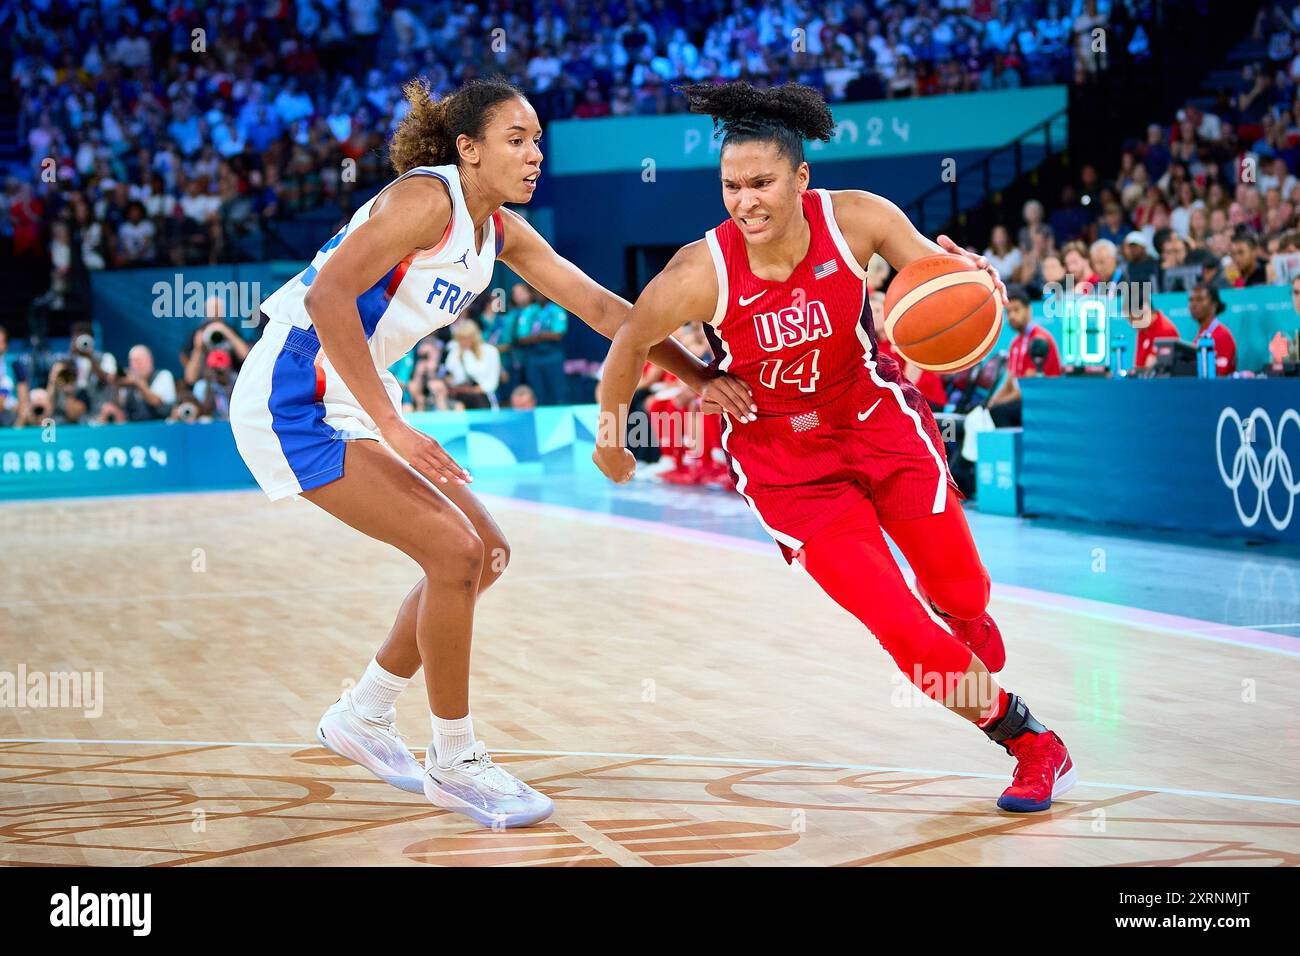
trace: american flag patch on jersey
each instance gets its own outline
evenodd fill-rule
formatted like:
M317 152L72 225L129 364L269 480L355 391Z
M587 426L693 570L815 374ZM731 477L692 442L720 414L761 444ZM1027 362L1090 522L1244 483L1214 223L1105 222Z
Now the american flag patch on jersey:
M820 425L819 413L815 410L790 416L788 417L791 424L793 431L797 433L807 431L815 428Z
M833 259L814 267L813 272L815 279L820 279L830 275L836 272L838 267L837 261Z

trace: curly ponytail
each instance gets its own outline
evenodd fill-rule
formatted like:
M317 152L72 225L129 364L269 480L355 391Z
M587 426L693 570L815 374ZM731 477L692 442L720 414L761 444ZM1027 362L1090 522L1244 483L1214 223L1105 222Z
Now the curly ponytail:
M427 79L422 77L410 80L402 89L411 109L398 125L389 146L390 163L399 176L417 166L440 165L459 165L460 159L456 143L462 133L473 139L481 138L495 108L501 103L516 97L525 98L522 90L500 77L471 79L455 92L435 101Z

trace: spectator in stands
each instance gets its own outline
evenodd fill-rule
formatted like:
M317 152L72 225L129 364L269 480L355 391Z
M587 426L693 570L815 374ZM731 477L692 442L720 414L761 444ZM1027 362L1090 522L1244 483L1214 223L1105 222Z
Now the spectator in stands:
M1008 229L1000 224L993 227L990 237L990 244L983 256L996 268L1000 275L1013 279L1017 276L1022 262L1022 254L1020 249L1012 243Z
M441 379L443 344L436 336L431 335L422 340L415 349L415 360L406 388L415 411L431 410L431 402L433 398L431 387L432 382Z
M1006 375L1000 386L989 399L987 405L995 423L1000 427L1017 427L1021 425L1021 392L1019 384L1020 379L1040 376L1055 377L1062 373L1057 345L1049 332L1033 321L1030 301L1022 290L1016 289L1008 293L1007 321L1018 334L1011 344Z
M1121 281L1124 277L1118 254L1116 244L1108 239L1099 239L1092 244L1089 250L1089 260L1092 272L1091 282L1094 286L1098 283L1115 283Z
M1098 240L1106 240L1117 246L1122 242L1125 236L1131 229L1130 224L1126 221L1123 208L1117 203L1107 203L1102 219L1098 223L1097 234Z
M1087 248L1081 241L1075 241L1068 244L1064 250L1063 262L1068 274L1072 279L1075 294L1084 295L1090 294L1098 278L1093 271L1087 253Z
M0 427L16 426L20 427L27 423L30 407L30 385L31 373L26 362L10 353L8 347L8 333L6 327L0 326Z
M1262 259L1258 236L1248 227L1237 228L1231 243L1231 257L1235 268L1236 278L1231 281L1232 287L1242 287L1268 284L1268 279L1266 262Z
M1202 282L1189 293L1188 303L1189 313L1199 327L1193 342L1199 347L1205 342L1212 342L1215 350L1216 375L1220 377L1231 376L1236 370L1236 343L1231 333L1220 321L1218 317L1225 309L1218 288Z
M1123 251L1125 262L1123 268L1126 279L1131 283L1141 283L1149 286L1151 291L1155 291L1158 279L1159 263L1151 255L1146 236L1141 231L1132 231L1124 239Z
M513 411L526 411L535 409L537 405L536 397L532 389L526 384L522 384L515 387L510 393L510 406Z
M453 397L450 389L445 379L436 377L428 380L427 387L427 401L423 410L430 411L439 411L460 412L466 410L466 405L461 401Z
M568 399L567 382L564 370L564 351L561 343L568 326L568 315L564 309L534 289L535 301L520 311L515 346L521 354L524 381L533 389L538 405L564 404Z
M448 385L452 395L468 408L497 407L496 392L501 383L501 361L497 348L484 342L479 325L470 318L461 318L452 327L452 343L448 349L445 364Z
M1025 290L1031 299L1041 299L1046 303L1047 299L1055 296L1059 290L1063 291L1067 272L1059 255L1053 253L1043 257L1036 272L1028 280Z
M120 224L117 229L118 251L115 264L125 266L139 266L151 264L155 258L154 241L157 227L146 217L143 203L134 200L129 207L126 221Z
M1185 260L1186 264L1200 267L1200 275L1192 285L1202 284L1218 289L1229 288L1229 283L1222 267L1222 263L1218 255L1206 248L1190 250Z
M1183 238L1175 233L1168 236L1161 248L1161 256L1159 278L1159 292L1186 291L1190 286L1183 277L1188 271L1187 257L1188 253L1187 245Z
M1050 243L1055 245L1055 236L1051 227L1044 222L1045 212L1042 203L1037 200L1031 199L1024 204L1022 211L1023 224L1019 231L1018 238L1018 244L1023 253L1028 253L1035 248L1035 237L1042 236Z
M1159 339L1179 337L1176 326L1161 311L1153 309L1149 295L1130 295L1125 298L1130 323L1136 332L1136 340L1134 358L1134 369L1140 371L1154 367L1156 360L1155 341Z

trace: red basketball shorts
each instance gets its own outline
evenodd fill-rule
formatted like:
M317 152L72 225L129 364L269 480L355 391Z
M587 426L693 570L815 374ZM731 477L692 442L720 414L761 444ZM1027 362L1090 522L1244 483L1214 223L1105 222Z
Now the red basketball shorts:
M728 421L724 443L737 477L737 490L743 495L766 530L780 544L787 559L821 529L864 498L870 500L882 521L903 520L942 512L947 505L949 487L957 491L948 469L944 445L930 407L911 384L879 384L866 380L832 402L798 414L762 417L746 425Z

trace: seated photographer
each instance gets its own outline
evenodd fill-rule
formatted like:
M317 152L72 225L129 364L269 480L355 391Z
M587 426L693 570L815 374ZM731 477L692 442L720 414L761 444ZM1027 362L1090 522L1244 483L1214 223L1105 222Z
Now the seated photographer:
M112 400L105 402L96 418L98 423L151 421L167 418L176 399L175 380L169 370L156 370L151 350L146 345L136 345L128 353L128 368L117 377L116 393Z
M36 426L42 426L48 422L58 424L77 424L86 416L87 407L81 399L72 379L72 371L61 364L50 370L50 386L31 390L28 422Z
M71 352L50 368L50 382L54 381L56 371L71 373L77 397L91 417L97 416L105 403L113 400L119 366L117 360L111 353L97 351L94 333L90 323L80 322L73 325L71 332ZM51 397L56 403L59 399L51 385ZM66 384L61 373L60 386Z
M177 399L167 419L168 422L182 422L186 423L211 421L211 417L204 415L190 388L182 383L177 390Z
M182 352L180 357L184 372L184 383L193 386L203 377L209 355L216 350L227 353L229 360L227 367L236 375L247 356L250 346L235 329L225 321L223 305L220 299L212 298L206 304L205 310L208 317L193 333L189 350Z
M201 377L192 386L194 396L200 407L202 414L216 420L228 420L230 397L238 375L232 366L233 361L231 352L222 348L217 348L208 352Z
M1061 364L1056 344L1050 333L1032 321L1031 305L1027 296L1021 289L1008 292L1007 321L1018 334L1011 344L1006 375L1003 382L986 403L995 424L999 427L1019 427L1022 423L1020 379L1039 376L1054 377L1061 375Z

